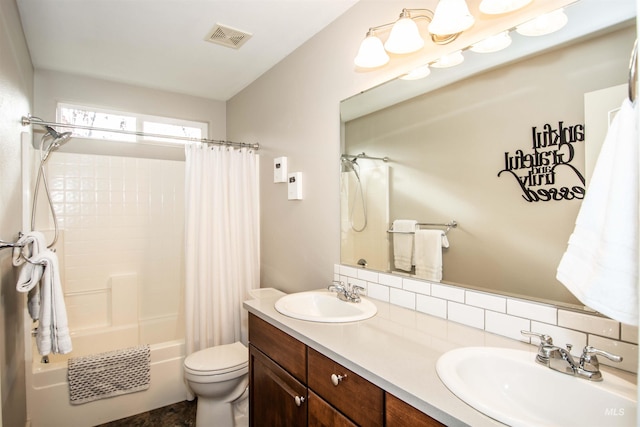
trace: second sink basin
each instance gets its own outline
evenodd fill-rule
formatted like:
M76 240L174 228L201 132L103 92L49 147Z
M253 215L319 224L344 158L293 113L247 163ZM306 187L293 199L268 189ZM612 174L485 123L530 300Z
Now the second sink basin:
M440 357L436 365L437 372L443 383L459 398L479 411L510 426L635 426L637 409L636 385L608 372L603 372L603 382L594 382L557 372L535 363L535 353L519 350L485 347L468 347L449 351Z
M368 319L377 313L377 307L370 301L362 297L360 303L346 302L338 299L335 292L323 291L307 291L287 295L277 300L275 304L275 309L283 315L294 318L309 321L329 323L350 322Z

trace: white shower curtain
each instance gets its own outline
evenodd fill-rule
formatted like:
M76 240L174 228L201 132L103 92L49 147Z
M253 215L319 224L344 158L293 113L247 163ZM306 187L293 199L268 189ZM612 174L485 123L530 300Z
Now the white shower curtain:
M254 150L202 145L198 142L186 145L185 214L185 276L186 354L205 348L246 339L243 324L246 317L241 305L243 300L248 299L248 290L259 287L259 227L258 156Z

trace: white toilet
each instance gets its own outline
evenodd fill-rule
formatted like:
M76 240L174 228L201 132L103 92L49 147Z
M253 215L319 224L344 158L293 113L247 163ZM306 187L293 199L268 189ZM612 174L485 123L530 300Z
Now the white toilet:
M243 397L248 385L248 350L240 341L232 344L211 347L193 353L184 359L184 376L189 387L197 397L196 427L234 427L233 403Z

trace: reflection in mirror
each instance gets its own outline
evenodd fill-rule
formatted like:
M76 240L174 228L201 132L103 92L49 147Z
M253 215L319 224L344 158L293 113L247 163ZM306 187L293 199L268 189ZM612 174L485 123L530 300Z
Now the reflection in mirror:
M434 86L417 95L375 111L359 98L374 100L390 86L407 85L415 82L398 80L343 102L341 112L344 123L343 153L353 156L362 153L375 157L389 157L389 162L362 157L357 159L357 171L341 167L341 263L377 270L411 274L395 267L393 235L388 231L394 220L414 220L421 223L446 223L455 219L459 225L447 234L449 248L442 248L442 282L577 307L579 303L555 278L556 268L566 248L585 189L585 150L589 150L589 126L585 127L585 94L627 83L629 57L636 34L634 21L623 19L621 23L569 42L566 38L558 46L482 72L476 69L461 80L446 85L439 83L437 73L450 73L454 69L434 70L427 80L435 76ZM568 7L569 27L576 24ZM357 104L364 106L364 113L355 113ZM632 6L629 16L636 14Z

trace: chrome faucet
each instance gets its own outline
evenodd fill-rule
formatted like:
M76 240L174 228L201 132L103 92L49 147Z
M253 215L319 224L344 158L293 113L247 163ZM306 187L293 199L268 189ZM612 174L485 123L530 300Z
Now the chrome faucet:
M592 381L602 381L602 375L599 369L599 362L596 355L600 355L616 362L620 362L624 359L621 356L615 355L588 345L584 347L582 355L577 361L571 354L572 344L567 344L565 349L555 346L551 337L547 335L529 331L522 330L521 333L526 336L531 336L539 338L540 342L536 358L536 362L559 372L580 377Z
M349 283L345 285L344 282L335 281L330 285L328 286L327 290L336 292L339 299L343 301L357 303L361 301L360 295L361 291L365 290L363 287L355 285Z

